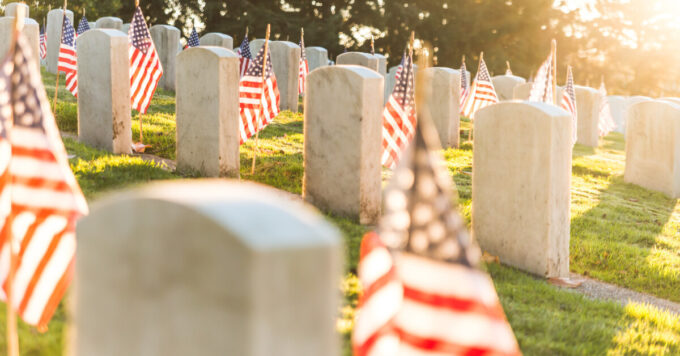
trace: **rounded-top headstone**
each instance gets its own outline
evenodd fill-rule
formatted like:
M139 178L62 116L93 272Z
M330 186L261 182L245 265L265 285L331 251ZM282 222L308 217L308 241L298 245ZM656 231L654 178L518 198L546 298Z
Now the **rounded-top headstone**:
M203 35L200 39L200 46L216 46L226 48L232 51L233 47L233 39L232 37L222 33L213 32Z
M368 53L358 52L348 52L339 55L336 59L336 65L358 65L366 67L371 69L379 73L379 59L375 56Z
M616 125L615 131L621 133L625 133L625 119L626 103L626 99L622 96L615 95L607 96L607 98L609 104L612 117Z
M301 53L301 49L297 44L287 41L270 41L269 48L271 52L271 57L272 63L277 80L277 84L280 94L280 110L290 110L294 112L298 111L299 85L299 64Z
M10 17L15 17L17 12L17 8L19 7L23 7L24 9L24 16L29 19L30 15L29 11L30 9L28 5L24 3L20 3L15 2L11 3L10 3L5 6L5 16Z
M387 57L381 54L376 54L374 55L378 60L378 72L383 76L387 74Z
M22 32L25 36L33 54L33 59L38 70L40 69L39 45L40 37L40 30L39 25L35 20L28 18L24 18L24 26ZM14 31L14 17L0 17L0 42L0 58L5 58L10 46L11 41Z
M95 28L100 29L114 29L119 30L123 27L123 23L122 19L115 17L102 17L97 20L95 24Z
M314 47L306 47L306 53L308 61L309 67L310 72L318 68L323 67L328 65L329 61L328 56L328 52L325 48L313 46Z
M598 90L584 86L577 85L574 86L576 97L578 120L577 143L592 147L597 147L599 143L599 118L602 96Z
M460 72L451 68L439 67L431 67L420 71L419 75L422 87L428 95L418 96L419 101L416 105L419 118L426 118L432 122L437 130L442 148L459 147L460 105Z
M53 74L56 74L58 69L58 59L60 47L64 13L63 9L55 9L50 11L47 16L47 27L46 31L47 41L47 57L46 59L47 71ZM74 13L70 10L66 10L66 15L73 25L74 22Z
M155 25L150 28L150 33L159 56L163 69L163 75L159 82L159 86L164 89L171 90L175 90L175 66L177 53L181 50L180 41L181 34L180 30L175 27L167 25Z
M251 53L254 59L258 53L264 45L265 40L263 39L255 39L249 42L250 46Z
M497 94L500 101L506 101L514 99L514 90L516 86L526 83L525 79L518 76L510 75L500 75L492 78L492 82Z

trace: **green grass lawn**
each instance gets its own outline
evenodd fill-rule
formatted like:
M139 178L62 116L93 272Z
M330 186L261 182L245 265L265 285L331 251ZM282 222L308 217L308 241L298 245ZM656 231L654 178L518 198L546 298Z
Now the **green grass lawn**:
M577 145L574 154L572 186L571 270L594 278L675 301L680 301L680 206L676 200L623 182L624 146L622 135L612 134L602 141L599 149L592 149ZM643 355L680 354L680 319L649 306L635 304L623 307L613 303L589 299L573 292L557 288L515 269L490 263L486 268L492 277L507 315L525 355L607 355L638 354ZM249 174L253 145L252 140L243 145L241 152L241 179L260 182L300 195L303 170L302 147L302 116L296 113L284 112L260 136L261 155L254 175ZM104 193L153 180L184 178L135 157L117 156L91 149L66 139L67 150L78 156L70 163L88 199L94 199ZM350 354L348 341L360 287L355 276L360 239L366 228L346 219L328 217L344 233L347 271L341 287L345 301L339 313L338 329L344 340L344 354ZM154 100L150 112L144 119L144 135L153 146L151 153L173 160L175 155L174 99L172 93L160 92ZM62 303L47 334L39 334L21 324L22 355L47 355L60 354L65 336L66 317ZM461 213L470 221L472 146L466 142L458 149L444 150L444 156L458 189ZM57 110L58 122L62 131L77 132L77 114L75 100L63 90ZM54 75L44 75L49 94L53 95ZM4 308L0 313L0 333L4 333ZM133 138L138 136L138 121L133 122ZM4 350L4 340L0 338L0 355ZM470 123L463 122L464 130Z

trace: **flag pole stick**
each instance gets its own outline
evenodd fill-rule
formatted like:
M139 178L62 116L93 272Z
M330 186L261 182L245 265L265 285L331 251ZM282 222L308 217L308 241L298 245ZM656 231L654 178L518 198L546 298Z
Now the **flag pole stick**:
M56 78L55 89L55 93L53 101L53 109L54 115L56 118L57 106L58 95L59 87L59 82L60 76L58 68L57 69ZM69 0L64 0L63 13L62 23L60 35L59 40L60 43L59 48L61 47L61 43L63 35L64 25L64 19L66 18L67 2Z
M554 38L551 43L552 66L552 74L553 80L552 84L553 88L552 92L553 96L553 103L554 105L558 105L557 100L557 81L556 77L557 71L556 67L557 63L556 54L557 49L556 46L556 41Z
M510 63L507 59L506 61L507 71L508 73L512 73L511 66L510 67Z
M262 100L264 97L265 81L267 69L268 57L268 43L270 35L270 23L267 26L265 41L264 46L263 58L262 71ZM255 171L256 162L258 154L259 148L259 134L261 123L262 116L263 112L263 106L260 102L260 113L257 119L257 125L255 137L255 144L253 154L252 164L251 169L251 175L254 175Z

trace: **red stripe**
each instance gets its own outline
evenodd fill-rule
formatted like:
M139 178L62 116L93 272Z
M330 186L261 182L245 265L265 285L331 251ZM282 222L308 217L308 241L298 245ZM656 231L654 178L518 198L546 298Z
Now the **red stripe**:
M75 258L72 258L71 262L58 282L55 287L43 310L42 314L37 325L37 330L43 333L47 331L47 326L66 291L73 277L74 271Z
M395 332L399 335L401 342L409 345L414 348L427 352L427 351L453 355L478 356L501 356L522 355L519 351L508 353L502 352L493 348L493 344L486 347L470 347L451 343L447 341L434 338L427 338L411 334L405 330L399 328L395 328Z
M494 320L501 321L505 321L505 316L499 303L493 307L486 306L473 299L465 299L452 296L446 296L425 292L404 284L404 298L419 303L424 304L431 307L441 309L457 312L463 312L479 314Z
M25 177L13 176L12 183L15 185L23 186L28 188L37 189L35 188L44 189L48 189L56 192L60 192L67 193L72 191L71 186L66 182L62 180L54 180L46 178L40 177L31 177L29 178Z
M50 163L56 163L56 159L52 151L45 149L30 148L19 146L12 146L12 155L16 157L30 158Z

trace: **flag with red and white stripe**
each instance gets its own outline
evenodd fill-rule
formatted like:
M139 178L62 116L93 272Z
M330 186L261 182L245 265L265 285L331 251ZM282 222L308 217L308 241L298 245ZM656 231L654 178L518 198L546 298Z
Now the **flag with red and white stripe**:
M466 97L463 107L463 115L472 119L477 111L485 107L498 103L498 98L486 65L482 57L480 60L480 65L474 81Z
M44 58L45 60L47 55L46 36L44 26L43 26L40 33L40 58L44 60Z
M465 58L463 58L462 63L460 70L461 83L460 86L460 96L459 101L460 109L460 113L464 115L464 105L470 90L468 82L468 74L466 66Z
M58 60L58 71L64 72L66 76L66 87L73 95L77 97L78 82L77 81L77 63L76 40L76 32L68 17L64 16L61 42Z
M141 8L137 7L131 23L129 31L130 45L129 50L131 90L131 98L132 108L137 110L144 115L147 112L161 76L163 75L163 69L142 12Z
M237 52L240 62L239 70L240 78L242 78L246 73L252 60L252 54L251 54L249 41L247 35L246 35L239 48Z
M46 331L49 322L71 281L76 247L75 228L77 219L88 212L86 201L70 168L66 152L48 102L39 72L31 64L33 55L25 38L20 34L13 56L4 61L0 70L0 87L4 93L0 97L0 119L4 127L0 139L0 171L2 175L1 191L3 228L0 237L0 299L6 301L8 284L10 253L10 243L14 246L16 270L12 285L12 305L25 322L36 327L41 331Z
M616 129L616 125L612 115L609 103L607 96L607 92L605 84L603 80L599 89L600 103L600 107L598 124L599 134L602 137L606 136L610 133Z
M401 155L410 143L415 133L416 120L414 69L411 55L406 55L402 61L403 65L398 77L393 91L386 104L383 114L383 121L382 138L383 152L381 160L382 165L389 168L394 168L398 162Z
M304 42L304 34L302 34L300 42L301 54L299 66L299 95L304 95L306 88L306 79L309 72L309 67L306 55L306 52Z
M240 143L242 144L249 138L267 126L279 113L280 101L280 97L275 74L273 70L270 53L267 51L266 66L263 79L263 67L265 47L264 45L259 53L251 63L243 78L241 78L239 85L239 95L240 117L239 126L241 139Z
M352 336L352 343L355 356L382 356L501 355L512 356L521 354L516 340L502 308L491 279L477 267L481 253L470 241L464 220L452 205L451 178L444 169L440 158L434 148L438 139L432 124L419 122L414 141L402 158L385 193L385 214L380 222L377 233L369 233L363 238L358 273L363 288Z
M563 94L561 101L561 107L570 113L572 120L572 130L573 128L572 139L573 143L575 144L577 139L578 117L574 84L573 75L571 66L569 66L567 76L567 82L564 89Z
M553 93L553 57L551 53L539 69L534 80L528 101L549 103L550 104L554 104Z

